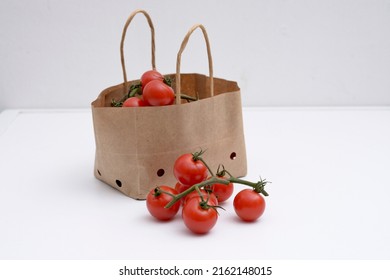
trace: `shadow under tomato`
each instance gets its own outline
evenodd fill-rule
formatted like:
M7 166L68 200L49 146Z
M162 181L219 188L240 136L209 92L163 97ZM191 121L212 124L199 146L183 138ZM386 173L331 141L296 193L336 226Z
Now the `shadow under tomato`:
M178 233L184 236L193 237L199 237L212 235L213 233L216 229L212 229L208 232L204 233L195 233L190 230L182 223L182 224L181 228L177 230Z
M254 224L258 224L262 223L263 219L260 217L259 219L252 221L245 221L240 218L236 215L234 215L230 217L231 222L233 222L239 224L248 224L246 225Z

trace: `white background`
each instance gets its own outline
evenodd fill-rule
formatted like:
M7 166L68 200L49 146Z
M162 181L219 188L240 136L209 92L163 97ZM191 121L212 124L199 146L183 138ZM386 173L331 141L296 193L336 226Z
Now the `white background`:
M187 230L179 214L169 223L158 222L148 214L145 202L132 199L93 177L95 147L91 114L90 110L8 110L0 116L0 259L112 259L151 260L155 259L186 260L196 259L279 260L390 260L390 179L388 175L390 163L390 112L389 108L365 108L245 108L243 112L248 164L247 180L258 181L260 176L272 182L266 188L270 195L266 199L267 206L263 216L254 223L242 223L235 214L232 203L233 197L222 205L227 211L221 211L217 225L207 235L197 236ZM235 193L245 187L235 183Z
M44 0L22 1L0 0L0 111L11 108L55 108L51 110L6 110L0 119L0 222L0 259L175 259L188 260L204 258L202 247L207 250L209 259L268 259L365 260L390 259L389 186L390 146L389 107L371 108L246 108L252 106L390 106L390 1L380 0L283 1L279 0L222 1L192 0L140 1ZM126 197L93 177L94 142L90 103L104 89L122 81L119 53L120 36L127 17L132 11L140 8L148 10L156 27L157 67L163 73L174 73L176 55L185 32L195 23L204 23L209 33L214 61L214 76L238 81L242 91L245 131L249 167L247 179L256 181L261 174L271 181L265 216L254 224L241 223L234 215L231 203L227 204L218 224L208 235L199 238L188 233L178 217L168 224L156 223L145 211L145 204ZM142 16L137 16L130 27L125 50L129 78L136 79L150 66L149 30ZM198 32L194 34L183 56L182 68L184 72L206 72L207 64L203 40ZM307 266L319 280L334 272L335 265L316 270L310 262ZM17 263L18 267L5 265L14 277L16 271L32 276L33 268ZM157 234L168 239L157 249L151 245ZM355 272L368 267L365 263L345 270ZM46 270L40 263L35 269L37 276ZM116 275L117 269L113 264L108 276ZM279 269L279 273L291 273L293 269ZM62 111L57 108L83 108ZM172 250L172 244L178 245L178 251ZM370 273L381 271L373 268Z
M126 0L106 1L44 0L24 1L2 0L0 4L0 111L9 108L85 108L105 88L122 82L119 54L119 46L122 29L127 17L133 10L141 8L147 10L152 18L156 29L157 67L163 74L175 72L175 59L182 39L189 28L196 23L204 23L209 33L214 61L215 76L238 81L243 93L243 106L338 105L390 105L390 0L367 0L291 1L287 0L215 1L198 0L194 1L169 0L165 1L134 1ZM125 47L129 78L136 79L146 70L150 68L150 34L145 20L139 14L130 27ZM207 73L207 64L203 40L198 33L194 34L183 56L182 72L196 72Z

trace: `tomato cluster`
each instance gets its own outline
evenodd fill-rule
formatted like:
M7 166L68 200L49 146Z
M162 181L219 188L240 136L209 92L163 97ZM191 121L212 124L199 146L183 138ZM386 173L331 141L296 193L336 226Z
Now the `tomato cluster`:
M112 99L112 105L115 107L132 107L155 106L161 106L170 105L174 103L175 97L174 90L172 89L170 80L166 78L160 73L156 70L153 69L145 72L141 77L139 83L131 85L129 92L118 102Z
M249 222L257 220L264 212L265 208L265 201L263 196L268 196L268 193L263 189L267 182L263 180L255 183L233 177L222 165L222 170L218 169L215 176L202 157L203 152L184 154L177 158L173 167L173 173L177 181L175 187L165 186L161 186L151 189L146 198L146 204L150 214L157 219L166 221L174 218L181 208L181 213L182 219L186 227L195 234L203 234L209 232L216 224L219 216L218 210L223 208L219 205L228 200L232 195L234 191L234 187L233 183L243 184L251 187L242 190L235 196L233 204L236 214L243 220Z

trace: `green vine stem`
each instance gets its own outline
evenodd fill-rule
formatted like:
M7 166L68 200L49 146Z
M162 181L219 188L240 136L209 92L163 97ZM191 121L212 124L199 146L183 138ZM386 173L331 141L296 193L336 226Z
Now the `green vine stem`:
M169 208L177 202L182 198L195 190L199 193L202 202L207 204L208 198L206 202L201 194L200 189L217 183L227 185L230 183L235 183L252 187L255 192L260 193L265 196L269 195L264 189L267 183L270 183L264 179L260 178L260 181L254 182L234 177L231 173L227 171L223 165L219 165L217 171L217 176L215 176L211 169L202 157L205 151L201 149L200 151L192 153L193 159L195 161L200 160L206 167L212 176L206 180L192 186L183 192L176 195L170 195L174 198L164 207ZM225 176L226 173L230 176L227 178L219 176Z
M233 183L236 183L249 186L253 188L257 193L260 193L264 195L265 196L269 196L269 195L264 189L265 185L270 182L260 179L260 181L256 182L252 182L245 180L244 180L237 178L231 176L228 180Z
M202 156L205 151L201 150L198 152L192 153L193 157L194 162L195 161L199 160L205 165L212 177L214 177L214 173L213 172L209 166L202 157Z
M182 192L177 195L173 196L173 200L168 203L165 207L165 208L169 208L170 207L180 200L180 199L184 197L195 190L199 189L206 186L218 183L227 185L229 184L229 180L221 179L216 177L212 177L208 179L192 186L186 190Z
M206 180L192 186L183 192L176 195L172 195L173 199L165 206L165 208L169 208L177 202L182 198L190 193L196 189L199 193L199 189L204 187L218 183L222 184L227 185L230 183L235 183L239 184L246 185L253 188L253 190L265 196L266 196L270 195L264 190L265 185L270 182L265 180L261 179L257 182L252 182L234 177L229 173L227 173L231 176L228 178L222 178L213 176ZM201 196L202 201L203 201L203 197Z
M169 192L162 190L158 187L157 186L154 190L154 194L152 194L156 197L162 194L163 193L172 197L175 197L175 195Z
M141 95L142 94L141 89L141 84L139 83L137 84L132 84L129 89L128 93L123 96L119 101L117 101L114 99L112 99L111 103L113 107L122 107L123 104L125 100L131 97L133 97L137 95L137 94Z
M196 97L194 97L181 93L181 98L186 100L189 101L196 101L199 99Z
M230 176L229 180L230 179L232 183L236 183L246 185L252 187L254 190L255 191L264 195L264 196L268 196L269 195L264 189L265 185L270 182L260 178L260 181L256 182L252 182L234 177L231 173L227 171L223 165L222 166L223 170L217 172L217 176L219 174L223 174L222 177L226 173Z

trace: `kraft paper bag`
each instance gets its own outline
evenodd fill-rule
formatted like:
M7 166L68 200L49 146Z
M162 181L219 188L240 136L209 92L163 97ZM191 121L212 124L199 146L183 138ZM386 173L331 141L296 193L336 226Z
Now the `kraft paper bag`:
M123 33L121 47L121 55L124 83L110 87L102 91L95 101L91 103L96 145L96 151L94 173L95 177L132 198L139 199L145 199L148 192L153 188L160 185L169 185L174 187L177 182L173 174L173 166L176 159L182 154L204 150L204 158L213 170L217 169L219 164L223 164L228 171L237 177L245 176L247 171L245 143L243 128L241 97L240 89L236 82L213 77L212 59L208 37L205 28L201 25L195 25L188 32L184 39L177 56L176 74L165 75L173 80L172 86L175 90L176 98L176 104L166 106L134 107L111 107L111 99L121 99L127 92L131 84L138 83L139 80L127 81L123 55L123 42L127 27L134 16L138 13L143 13L147 18L152 31L152 68L155 69L154 50L154 29L149 16L145 11L140 10L134 12L127 21ZM198 28L202 30L206 42L209 65L209 76L195 73L180 74L180 67L181 55L193 31ZM200 98L196 101L188 102L180 98L181 93Z

